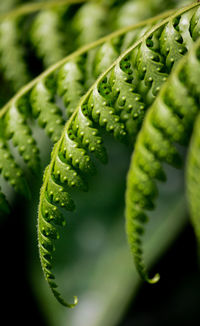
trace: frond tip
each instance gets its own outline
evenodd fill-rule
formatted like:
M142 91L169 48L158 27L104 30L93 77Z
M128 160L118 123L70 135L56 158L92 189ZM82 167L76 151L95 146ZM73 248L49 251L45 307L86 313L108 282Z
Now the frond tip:
M78 303L78 297L76 296L74 296L74 303L70 304L63 300L60 295L56 290L53 290L53 293L56 298L58 301L59 302L64 306L70 308L74 308Z
M158 273L156 274L155 275L152 279L148 279L148 283L154 284L158 282L160 279L160 274Z

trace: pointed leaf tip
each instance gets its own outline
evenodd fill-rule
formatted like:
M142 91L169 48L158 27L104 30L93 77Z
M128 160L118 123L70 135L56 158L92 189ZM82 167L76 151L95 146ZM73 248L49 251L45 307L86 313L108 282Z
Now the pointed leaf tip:
M159 273L155 274L156 275L152 278L147 280L149 282L147 283L153 284L157 283L160 279L160 274Z

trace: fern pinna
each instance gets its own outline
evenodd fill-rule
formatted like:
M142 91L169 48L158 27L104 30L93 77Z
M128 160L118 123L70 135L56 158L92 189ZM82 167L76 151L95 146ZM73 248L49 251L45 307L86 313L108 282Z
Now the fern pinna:
M199 22L200 10L197 3L177 11L169 12L132 27L125 28L84 47L68 57L58 62L22 89L0 112L1 124L2 151L6 151L6 157L13 160L9 147L8 138L18 149L19 153L27 164L36 174L39 169L40 161L37 146L28 123L31 118L36 118L39 124L55 144L51 156L51 161L45 170L40 196L38 224L38 238L41 263L46 278L56 298L65 306L72 307L78 302L76 296L73 304L68 304L58 292L52 269L52 258L55 242L60 237L56 226L64 226L66 222L61 209L73 210L75 206L72 196L74 190L88 190L87 177L95 173L95 158L106 164L107 155L102 136L106 131L118 140L130 144L137 142L128 177L126 201L127 231L128 237L138 270L144 279L152 283L159 278L149 279L143 264L141 235L143 230L143 223L147 220L145 210L154 207L152 203L157 191L154 179L165 180L165 175L160 162L166 161L177 166L180 160L173 142L187 143L197 111L197 97L196 89L198 64L197 45L193 45L198 38L200 30ZM15 163L6 165L2 159L1 175L6 179L19 191L26 188L23 173ZM67 110L64 115L56 100L56 95L60 95ZM1 210L7 211L8 206L4 196L0 193ZM65 114L68 120L64 127ZM143 127L138 137L138 131Z

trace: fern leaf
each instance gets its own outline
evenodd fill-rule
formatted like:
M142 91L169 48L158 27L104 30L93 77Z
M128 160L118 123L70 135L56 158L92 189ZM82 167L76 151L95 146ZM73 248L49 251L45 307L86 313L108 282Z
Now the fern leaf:
M20 111L19 106L16 102L13 102L10 107L6 115L5 120L5 125L6 133L8 138L12 139L13 145L17 147L20 155L22 156L24 160L33 172L38 173L40 169L39 151L36 145L36 143L32 135L32 132L30 128L27 124L27 122L24 116Z
M116 60L119 55L119 52L116 46L111 42L107 42L102 46L101 46L99 50L97 52L95 57L94 68L94 74L96 78L102 73Z
M28 82L29 76L26 65L24 57L25 55L25 51L20 41L19 36L20 35L18 22L15 20L5 20L0 23L0 63L2 67L4 73L7 80L11 82L13 89L17 91L21 87Z
M16 163L13 156L12 156L6 143L3 138L0 137L0 174L2 174L5 179L8 180L11 185L16 191L17 192L25 196L26 197L30 198L30 192L27 185L26 181L23 175L23 171L20 168Z
M64 123L64 118L62 117L61 110L55 105L53 92L46 86L46 81L44 80L39 81L31 92L30 100L32 108L33 116L38 119L38 123L43 129L44 127L47 134L52 141L55 142L60 138Z
M70 116L75 109L75 107L86 88L85 81L87 79L84 67L85 65L85 58L90 50L112 40L112 46L115 47L118 42L119 36L123 36L126 32L132 29L139 29L149 23L155 23L159 18L156 17L140 24L116 32L89 45L57 63L27 85L1 110L0 115L1 120L5 123L7 138L11 137L14 144L18 149L24 159L33 170L37 171L39 167L39 162L38 151L36 147L35 142L31 134L31 130L27 124L27 118L30 117L38 118L39 125L45 129L52 141L56 142L60 134L63 122L62 114L55 102L56 98L56 90L51 84L56 82L55 76L58 69L58 93L62 96L67 109L67 116ZM107 161L105 151L98 150L95 155L103 161ZM101 61L105 56L98 55L98 66L105 67L105 62L102 66ZM87 151L88 143L88 138L84 136L84 145ZM98 145L96 144L102 141L97 137L91 148ZM88 134L97 132L91 128L88 130ZM87 122L82 121L82 127ZM168 16L165 13L162 17ZM101 46L98 51L101 52ZM79 136L83 133L80 131ZM107 60L106 65L110 61ZM57 121L55 125L53 121Z
M84 93L85 89L84 84L84 74L81 66L82 60L81 61L78 57L78 60L72 60L68 62L59 70L58 79L57 84L58 82L58 94L62 97L63 101L64 104L67 109L66 113L68 117L73 113L81 97Z
M30 199L30 191L25 178L22 170L17 164L13 156L10 151L9 147L5 139L4 132L4 127L2 121L0 124L0 175L2 175L5 180L9 182L11 186L15 189L16 192L24 196L29 199ZM0 213L8 213L9 211L9 206L5 197L3 193L0 190Z
M80 46L94 41L106 34L106 19L107 15L106 14L105 7L100 4L96 3L86 3L80 8L74 18L73 25L74 30L76 30L78 35L77 40L78 45Z
M128 1L123 4L119 10L117 14L117 25L118 27L122 27L137 23L139 21L142 19L148 18L148 17L152 16L152 12L150 6L147 6L146 10L144 10L144 5L146 8L146 2L142 0L136 1L138 0L134 1Z
M133 141L136 136L143 119L144 113L145 105L138 91L139 79L137 69L134 69L133 65L129 56L128 56L118 64L117 63L114 69L113 69L109 80L112 88L112 93L114 100L114 105L115 109L119 114L121 119L126 126L126 128Z
M200 26L199 16L200 16L199 10L197 10L195 14L193 16L191 21L190 32L192 36L193 39L196 40L197 40L200 34L199 30Z
M154 278L150 279L147 273L142 256L142 236L144 229L143 225L148 219L145 210L154 209L154 201L158 192L155 179L162 180L164 175L162 164L163 161L176 167L180 167L181 158L174 144L177 143L187 145L197 113L199 104L196 96L194 96L190 86L191 82L191 76L198 74L200 67L200 62L197 56L197 52L200 48L199 40L189 51L188 55L181 59L171 74L168 80L162 89L154 103L148 112L136 143L135 149L131 163L127 181L126 204L126 226L129 244L138 270L143 279L152 283L157 282L159 278L158 273ZM194 59L195 61L197 70L188 70L187 67ZM193 85L197 93L199 82ZM148 154L143 156L143 152Z
M105 7L99 3L85 3L79 10L75 16L73 22L73 27L76 32L77 30L77 46L82 46L89 43L94 41L106 34L107 30L106 26L107 26L106 22L107 14ZM97 51L97 47L88 53L86 59L85 65L86 69L86 80L87 80L86 84L88 89L95 80L93 72L94 64L93 66Z
M58 61L64 57L67 53L67 49L65 47L65 42L64 33L61 32L61 16L58 10L56 12L55 8L54 10L48 10L42 11L38 14L34 20L31 30L31 40L33 44L36 49L38 56L42 58L45 66L47 67Z
M55 205L52 198L48 198L48 186L52 179L56 182L57 186L61 185L64 189L67 185L66 191L71 194L70 187L77 189L76 182L71 179L71 174L66 174L64 183L64 173L60 171L65 167L65 170L74 171L74 176L79 176L84 182L87 177L95 172L94 165L92 161L91 154L93 154L102 161L106 161L106 154L102 139L99 130L104 130L110 133L117 139L121 141L127 141L128 132L127 125L120 114L122 110L127 111L123 107L126 103L128 110L132 110L130 117L131 120L140 119L139 114L144 115L144 109L148 109L148 103L152 103L162 85L168 76L165 62L166 58L160 52L160 37L166 25L189 10L196 10L197 4L179 11L173 16L161 22L155 26L123 54L101 75L82 99L71 117L65 126L60 139L55 145L52 155L51 162L44 176L44 181L41 192L40 199L38 224L39 244L41 261L45 276L56 297L61 303L61 298L58 292L54 293L55 282L51 283L51 280L54 276L51 271L52 267L52 261L51 257L54 246L54 241L57 237L54 228L56 224L64 222L63 217L59 211L59 204ZM163 145L165 150L157 152L165 156L167 151L171 162L176 162L178 155L175 148L170 141L165 139L159 129L156 133L156 138L158 143ZM156 193L156 188L154 183L147 179L145 173L142 171L138 174L147 187L146 197L141 194L137 191L138 198L142 200L144 197L144 203L149 203ZM53 228L53 236L41 236L41 227L44 227L45 235L48 230L43 222L45 218L48 223L48 228ZM154 171L162 179L164 174L161 167L155 164ZM135 108L130 108L129 95L134 99ZM118 72L121 83L119 89L113 87L118 81ZM189 106L192 107L191 117L195 117L195 111L189 100ZM56 163L60 160L63 163L57 172ZM72 205L62 203L67 210L71 210ZM140 269L140 260L136 254L136 259ZM141 212L140 219L145 219L145 214ZM56 190L58 203L62 201L59 198L59 194ZM141 229L140 224L137 229L138 234ZM143 103L140 94L144 96L144 105ZM138 58L140 53L143 55L141 60ZM181 139L182 133L180 132L178 141ZM45 253L41 241L45 244ZM136 134L140 129L132 131ZM165 115L170 120L171 115ZM158 124L161 118L158 116ZM176 50L180 53L177 45ZM45 265L44 264L44 253L45 255ZM136 123L135 128L139 128Z

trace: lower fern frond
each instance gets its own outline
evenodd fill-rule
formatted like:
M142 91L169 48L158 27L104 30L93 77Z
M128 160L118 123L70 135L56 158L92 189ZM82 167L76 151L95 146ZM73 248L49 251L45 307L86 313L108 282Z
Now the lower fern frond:
M156 100L148 112L136 143L135 149L131 163L127 181L126 204L126 229L131 250L138 270L143 279L149 282L154 282L158 280L158 275L152 279L148 276L143 260L142 249L142 235L144 231L144 224L147 220L146 210L154 209L154 201L158 192L155 179L162 180L163 176L162 161L179 168L181 162L179 154L174 144L177 143L184 145L188 144L193 125L198 112L199 102L199 83L200 61L198 55L200 48L200 41L198 40L194 47L190 50L188 55L181 59L174 70L159 94ZM188 66L192 64L196 68L188 71ZM191 89L191 81L193 85ZM145 156L142 155L145 151Z

